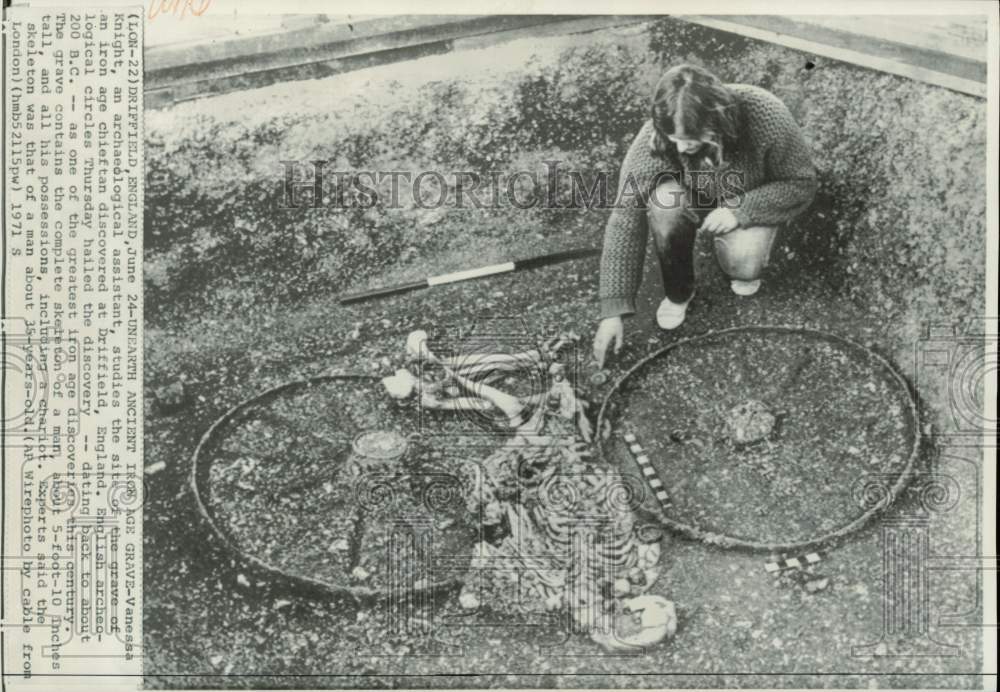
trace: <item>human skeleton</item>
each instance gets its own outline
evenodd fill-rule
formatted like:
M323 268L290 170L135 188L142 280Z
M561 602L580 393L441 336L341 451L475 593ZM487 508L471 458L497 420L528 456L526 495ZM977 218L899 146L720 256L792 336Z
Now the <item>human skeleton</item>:
M674 633L676 619L672 603L659 596L643 595L659 577L660 536L642 537L632 505L633 491L614 468L593 462L588 446L593 436L584 401L577 394L557 359L558 352L575 339L575 335L562 335L540 347L517 354L478 354L441 358L429 350L426 332L416 331L407 340L407 354L415 363L440 367L447 377L433 382L403 369L382 382L391 395L401 399L417 395L424 409L459 411L499 411L511 435L505 444L479 462L466 464L468 510L479 518L483 539L476 545L460 599L463 608L478 608L484 599L524 613L556 612L566 614L577 631L585 631L606 649L623 650L653 644ZM521 399L491 386L501 374L528 368L545 368L551 379L549 391Z

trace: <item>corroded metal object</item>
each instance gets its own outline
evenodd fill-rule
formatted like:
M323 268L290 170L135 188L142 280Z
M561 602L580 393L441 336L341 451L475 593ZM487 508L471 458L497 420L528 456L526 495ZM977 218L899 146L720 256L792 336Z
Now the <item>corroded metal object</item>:
M726 418L727 433L731 441L738 445L746 445L766 439L772 435L777 419L766 404L758 400L752 399L738 405L730 410Z

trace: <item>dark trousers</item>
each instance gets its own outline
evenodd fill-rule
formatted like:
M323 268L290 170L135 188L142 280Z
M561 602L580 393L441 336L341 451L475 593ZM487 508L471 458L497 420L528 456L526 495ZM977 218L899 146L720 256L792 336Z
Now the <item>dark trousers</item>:
M695 285L694 252L697 230L710 209L699 213L687 206L685 197L679 185L668 183L656 188L647 210L647 221L653 240L660 267L665 295L674 303L685 303L693 294Z

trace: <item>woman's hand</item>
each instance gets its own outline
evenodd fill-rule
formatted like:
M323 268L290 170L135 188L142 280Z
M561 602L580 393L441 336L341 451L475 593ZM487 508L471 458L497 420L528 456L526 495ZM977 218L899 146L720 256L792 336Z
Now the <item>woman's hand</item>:
M701 229L717 235L724 234L734 230L739 227L739 223L732 211L726 208L719 207L708 214L701 226Z
M596 332L593 345L593 355L599 367L603 368L609 346L614 345L614 354L618 353L622 347L624 335L623 319L619 316L602 319Z

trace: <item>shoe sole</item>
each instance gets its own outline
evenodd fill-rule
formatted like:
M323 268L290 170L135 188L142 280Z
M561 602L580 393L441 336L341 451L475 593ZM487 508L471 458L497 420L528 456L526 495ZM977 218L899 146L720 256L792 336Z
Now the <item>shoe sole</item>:
M751 289L749 288L742 288L739 290L736 288L737 284L731 283L731 290L737 295L745 297L754 296L759 290L762 284L758 283ZM738 284L741 286L745 286L745 284Z
M686 318L686 314L687 310L695 296L693 294L684 305L684 312L680 314L679 320L671 326L664 326L661 321L658 313L656 316L656 322L659 327L664 330L671 330L675 329L683 324Z
M686 315L680 318L680 320L673 324L669 325L664 325L658 316L656 320L657 324L661 329L666 330L671 330L675 329L683 324L685 320Z

